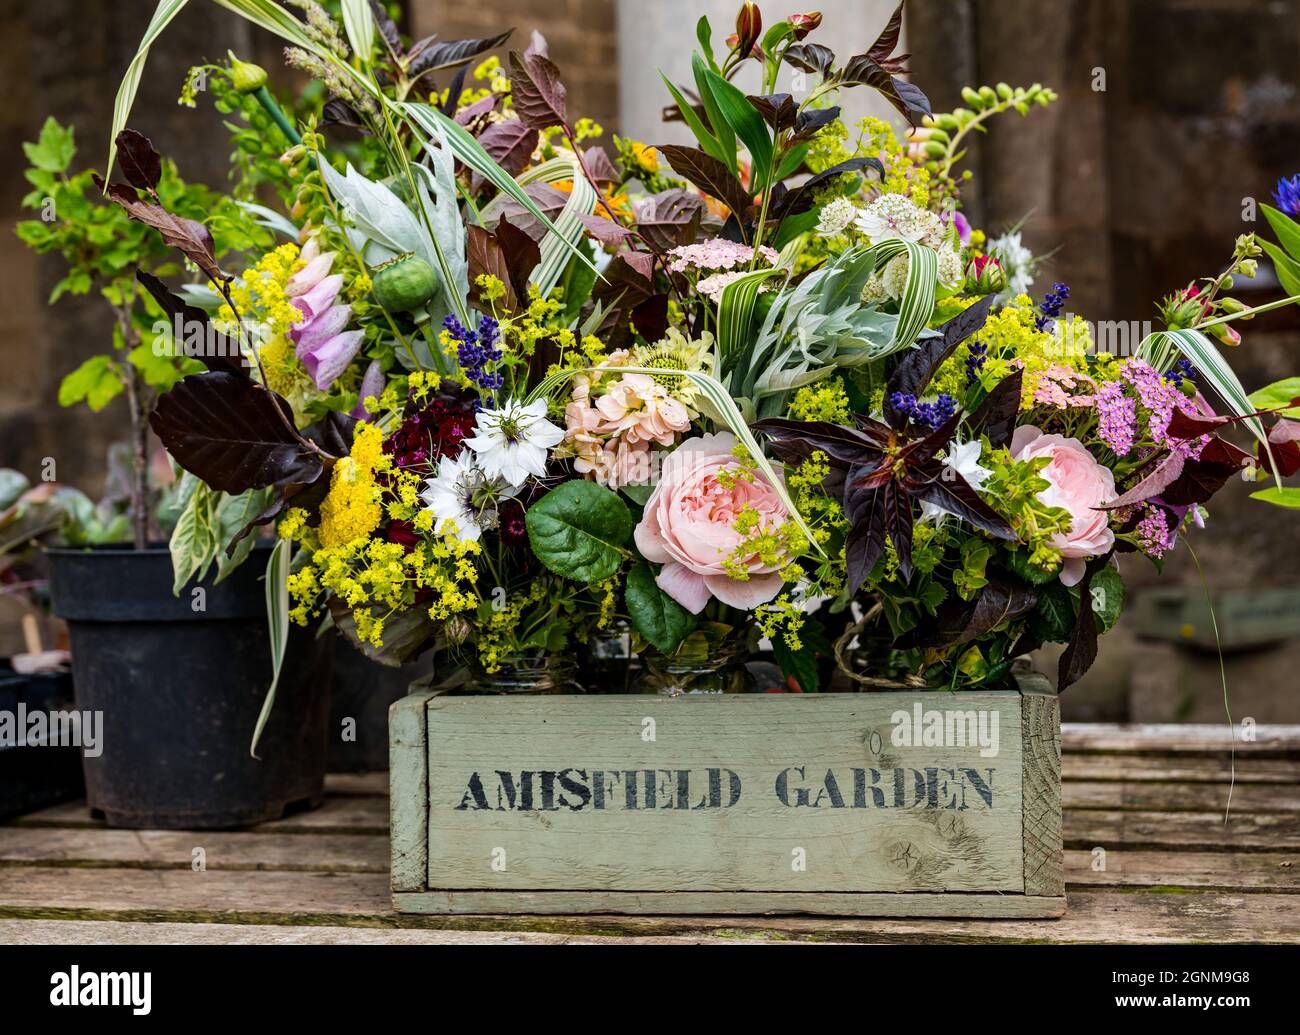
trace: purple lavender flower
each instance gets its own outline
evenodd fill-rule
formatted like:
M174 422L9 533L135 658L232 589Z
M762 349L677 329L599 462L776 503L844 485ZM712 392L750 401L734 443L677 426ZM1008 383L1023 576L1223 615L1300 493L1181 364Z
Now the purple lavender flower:
M988 344L977 340L971 342L968 347L969 355L965 364L965 375L968 384L972 384L978 380L983 370L987 358Z
M468 379L485 393L489 393L500 389L504 383L503 375L487 369L488 365L499 361L504 355L499 347L500 331L498 321L490 316L481 316L477 334L463 325L454 314L446 317L443 324L444 329L456 343L458 363ZM493 397L489 394L484 394L482 404L490 409L493 405Z
M1056 282L1053 286L1053 290L1047 293L1039 307L1041 315L1035 318L1035 327L1040 333L1049 330L1055 319L1059 317L1064 303L1068 299L1070 292L1068 285L1062 282Z
M1279 179L1273 195L1279 209L1293 218L1300 219L1300 173L1288 178L1284 177Z

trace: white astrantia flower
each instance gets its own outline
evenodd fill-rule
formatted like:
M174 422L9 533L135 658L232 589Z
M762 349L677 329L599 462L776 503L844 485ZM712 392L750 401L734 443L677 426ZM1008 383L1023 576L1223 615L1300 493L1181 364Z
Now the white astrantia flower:
M428 480L420 495L427 509L434 513L434 535L453 535L461 540L478 541L484 531L496 526L495 498L501 494L502 487L476 466L474 454L466 449L457 457L443 457L439 462L436 476Z
M921 242L927 239L936 240L943 232L943 224L935 213L919 208L907 197L901 194L887 193L881 195L859 213L856 219L857 228L873 243L888 238L897 238L912 242Z
M839 234L851 224L857 216L858 210L851 200L845 197L837 197L826 203L821 209L816 230L819 235L832 236Z
M509 399L497 409L483 409L477 416L477 435L465 440L465 444L476 453L479 467L490 478L499 478L511 486L518 487L531 476L540 477L544 475L548 451L564 439L564 431L546 419L547 404L544 398L525 405L521 400Z
M983 445L978 438L966 443L951 442L947 448L944 462L946 467L962 477L972 488L980 489L993 472L979 464ZM919 521L940 523L949 516L949 512L938 506L927 501L921 501Z

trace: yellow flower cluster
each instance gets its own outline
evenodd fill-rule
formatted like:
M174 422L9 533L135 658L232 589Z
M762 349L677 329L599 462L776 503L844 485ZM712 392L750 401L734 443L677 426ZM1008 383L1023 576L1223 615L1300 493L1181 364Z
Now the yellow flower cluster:
M303 317L284 291L290 278L304 267L297 244L286 243L270 251L230 286L231 298L243 319L260 321L264 326L266 334L257 352L266 375L267 386L293 403L299 401L312 386L311 379L296 357L294 347L288 337L289 328ZM237 333L237 317L227 304L223 306L214 323L223 332L232 335Z
M851 419L851 408L841 377L830 377L813 384L802 387L796 391L789 405L790 413L793 418L804 421L821 421L846 425Z
M774 640L779 634L790 651L798 652L804 647L799 634L805 622L804 612L790 598L789 593L782 593L770 602L760 605L755 611L756 624L764 636Z
M547 584L545 580L539 579L533 581L527 591L507 600L503 606L491 609L485 617L482 612L486 609L480 608L479 634L477 647L480 666L489 674L500 671L503 660L515 654L518 629L524 612L527 608L544 600L547 594Z
M384 512L381 500L382 490L375 476L388 471L392 465L391 457L384 454L382 434L376 425L363 422L357 425L350 455L337 461L332 471L330 489L321 505L320 542L326 548L341 546L368 536L378 527Z

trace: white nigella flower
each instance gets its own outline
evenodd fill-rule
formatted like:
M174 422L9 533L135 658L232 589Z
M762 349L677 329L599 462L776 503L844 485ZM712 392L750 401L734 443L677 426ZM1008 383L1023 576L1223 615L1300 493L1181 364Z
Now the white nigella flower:
M477 434L464 443L476 453L479 467L490 478L499 478L511 486L519 486L530 476L544 476L548 450L560 443L564 437L564 431L546 419L547 405L545 399L540 399L526 405L518 399L510 399L497 409L485 409L477 415Z
M942 223L935 213L917 207L909 198L901 194L887 193L881 195L857 215L856 226L872 243L888 238L899 238L906 241L917 242L942 233Z
M960 476L973 488L979 489L991 475L991 471L979 464L983 445L978 438L968 443L951 442L946 450L945 466ZM950 514L946 510L927 501L921 501L920 521L931 521L937 524L942 522Z
M858 210L851 200L845 197L837 197L826 203L821 210L816 230L818 234L825 236L833 236L842 232L854 221Z
M428 510L434 514L434 535L454 534L457 538L468 541L478 541L484 531L496 526L496 498L502 494L502 487L476 466L473 453L465 449L458 457L443 457L439 462L436 476L428 480L420 495Z
M1020 294L1027 294L1032 285L1035 272L1036 262L1034 255L1022 242L1021 234L1018 230L1003 234L989 244L988 254L998 260L1002 267L1007 280L1007 297L1014 297Z

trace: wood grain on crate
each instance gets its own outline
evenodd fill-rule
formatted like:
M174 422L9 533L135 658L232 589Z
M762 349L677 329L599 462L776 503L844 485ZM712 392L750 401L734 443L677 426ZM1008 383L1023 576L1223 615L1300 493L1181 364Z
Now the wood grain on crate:
M1295 817L1300 796L1300 727L1271 727L1262 743L1238 745L1232 810L1224 823L1230 774L1225 738L1211 730L1067 726L1063 729L1067 914L1057 920L847 919L825 917L443 916L397 915L391 909L387 870L387 774L330 778L324 808L244 832L110 832L78 806L51 808L0 827L0 942L52 941L64 930L67 942L190 941L582 941L598 939L693 941L1053 942L1070 943L1300 943L1300 850L1293 833L1262 821ZM204 846L208 869L192 870L192 850ZM1105 851L1104 869L1096 869L1098 847Z

